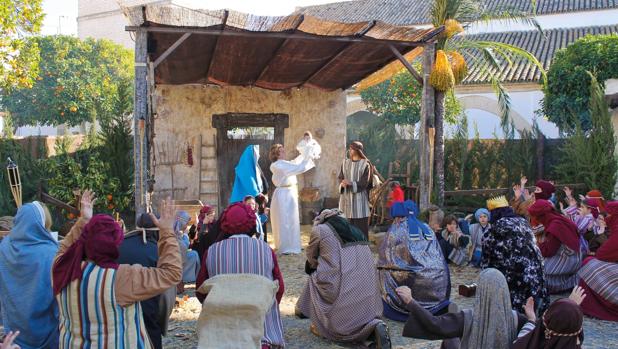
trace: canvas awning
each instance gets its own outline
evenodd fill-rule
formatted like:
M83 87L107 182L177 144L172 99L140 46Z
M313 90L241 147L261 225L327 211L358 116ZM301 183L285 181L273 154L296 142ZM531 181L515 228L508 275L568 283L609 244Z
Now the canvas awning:
M396 26L377 21L353 23L341 23L322 20L308 15L296 14L280 17L259 16L224 10L216 11L197 10L171 5L149 5L123 9L130 23L129 31L144 30L148 32L148 56L155 65L154 76L156 84L189 84L193 83L258 87L275 90L281 90L296 87L313 87L327 90L346 89L398 58L393 48L403 55L418 47L434 41L443 28L421 29L409 26Z

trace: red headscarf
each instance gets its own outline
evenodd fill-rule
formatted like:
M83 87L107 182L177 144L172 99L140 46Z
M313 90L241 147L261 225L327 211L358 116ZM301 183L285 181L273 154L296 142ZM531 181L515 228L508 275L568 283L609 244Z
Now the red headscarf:
M197 226L198 232L201 232L201 227L202 229L203 222L206 216L213 212L213 207L209 205L204 205L200 210L200 212L198 216L198 222Z
M99 214L92 217L85 226L81 235L78 240L74 242L56 262L53 268L53 288L54 294L58 294L71 282L82 277L82 260L87 259L92 261L99 267L106 268L117 269L119 265L116 261L119 256L119 247L123 240L124 236L122 229L111 216Z
M243 233L248 233L254 230L256 226L257 217L253 209L248 205L239 202L231 205L223 212L220 225L221 230L228 235Z
M535 185L541 189L541 190L540 194L535 192L535 199L539 200L537 199L549 200L554 192L555 192L555 186L551 183L547 181L543 180L538 180Z
M537 322L535 329L524 336L516 340L511 347L515 349L535 349L539 348L550 349L579 349L584 339L583 327L583 313L579 305L567 298L563 298L552 303L548 309Z
M594 189L589 191L586 195L587 198L591 199L595 199L598 201L598 205L600 212L605 212L605 205L606 203L604 198L602 194L599 190Z
M535 203L528 208L528 213L543 225L546 232L554 236L573 251L579 251L580 247L580 242L577 227L573 222L555 211L553 205L547 200L540 199L535 201Z
M591 213L595 219L598 218L599 214L599 200L590 198L585 198L582 203L590 209Z

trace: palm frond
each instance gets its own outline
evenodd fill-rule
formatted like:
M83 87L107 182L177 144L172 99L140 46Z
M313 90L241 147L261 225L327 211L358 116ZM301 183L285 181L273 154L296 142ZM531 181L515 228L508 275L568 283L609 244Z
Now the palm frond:
M537 20L534 14L533 14L515 9L501 9L497 11L491 11L483 12L479 17L477 21L484 24L488 24L492 21L496 21L502 24L508 25L511 24L522 24L534 27L539 32L544 35L543 29L540 24Z
M497 96L498 98L498 105L500 109L501 115L501 125L504 130L511 122L510 116L511 104L511 100L510 96L501 82L496 76L492 76L491 79L492 88Z

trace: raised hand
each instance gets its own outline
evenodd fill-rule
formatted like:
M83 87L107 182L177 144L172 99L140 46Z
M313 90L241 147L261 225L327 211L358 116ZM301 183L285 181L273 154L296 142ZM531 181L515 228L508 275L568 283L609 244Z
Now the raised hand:
M522 192L521 191L521 185L515 185L514 184L513 189L515 200L519 200L521 196Z
M405 286L401 286L396 288L396 292L403 302L403 303L407 304L411 302L413 299L412 295L411 290L409 287Z
M90 220L92 218L93 214L93 210L96 199L95 197L95 193L90 190L86 190L82 195L81 200L80 213L82 218L86 220Z
M572 198L572 189L568 187L564 187L563 190L564 191L567 198Z
M520 185L523 189L525 187L528 181L527 177L526 176L522 176L520 180Z
M576 286L573 290L569 297L569 299L573 300L576 304L581 305L586 296L584 289L579 286Z
M536 322L536 315L534 307L534 299L531 297L529 297L526 303L523 307L525 314L527 318L530 322Z
M20 346L18 345L13 344L13 343L15 339L20 333L19 331L13 332L11 330L5 338L3 343L0 344L0 349L20 349Z
M161 200L160 205L160 217L158 220L153 213L149 213L152 219L154 224L162 231L167 230L173 231L173 227L175 218L175 212L174 208L173 203L170 197L165 200Z
M524 200L527 201L531 199L532 197L532 196L529 190L528 189L524 189L523 194Z

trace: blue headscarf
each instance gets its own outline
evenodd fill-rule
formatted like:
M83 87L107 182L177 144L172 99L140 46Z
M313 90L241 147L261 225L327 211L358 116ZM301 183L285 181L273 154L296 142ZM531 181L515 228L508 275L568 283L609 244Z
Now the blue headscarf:
M421 231L426 239L429 240L433 239L433 234L427 225L419 220L418 220L417 216L419 212L417 205L411 200L408 200L404 202L394 202L390 209L390 213L392 217L407 217L407 224L410 237L414 240L418 240L420 236Z
M259 145L250 145L245 148L235 169L235 179L230 200L230 204L243 201L244 197L250 195L254 197L263 191L263 185L261 177L261 171L258 164L259 156Z
M0 244L0 298L2 314L2 320L5 332L20 330L21 334L16 338L15 343L23 349L57 347L59 338L59 329L58 310L52 289L51 270L54 258L58 249L58 244L45 227L45 214L42 206L37 201L20 207L14 220L14 225L8 236L4 238Z
M489 221L491 219L491 215L489 211L485 208L480 208L476 210L474 214L476 221L479 222L479 219L482 214L486 215L488 218Z
M184 233L181 230L181 228L187 225L191 219L190 215L186 211L182 210L176 212L176 216L173 228L175 233L178 234Z

